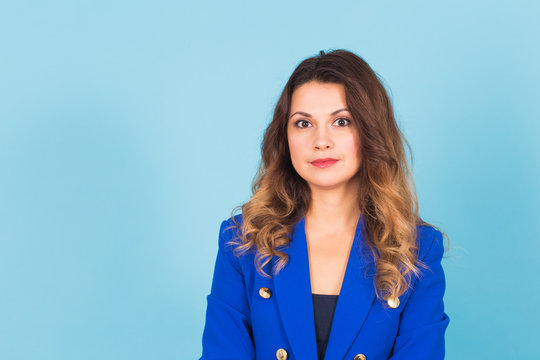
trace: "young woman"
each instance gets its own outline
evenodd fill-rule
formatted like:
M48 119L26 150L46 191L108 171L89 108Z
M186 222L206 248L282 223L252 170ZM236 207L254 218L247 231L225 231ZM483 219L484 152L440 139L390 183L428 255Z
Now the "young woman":
M444 334L450 320L444 310L445 276L441 265L443 232L420 219L414 184L403 146L407 142L396 123L390 100L377 75L362 58L346 50L336 50L303 60L294 71L277 102L272 120L265 132L262 150L262 160L253 188L253 195L248 202L234 209L231 217L222 222L211 291L207 298L206 321L202 339L202 359L290 359L307 360L444 359ZM241 214L233 215L240 207Z

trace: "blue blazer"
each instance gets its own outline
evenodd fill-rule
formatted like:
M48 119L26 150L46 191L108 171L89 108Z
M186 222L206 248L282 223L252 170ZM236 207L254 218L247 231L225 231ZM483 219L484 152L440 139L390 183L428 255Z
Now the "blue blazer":
M277 359L317 360L317 347L304 217L294 225L289 237L291 241L288 247L278 248L289 255L289 263L272 279L264 278L257 273L254 263L254 251L237 257L232 253L232 247L226 244L237 229L225 229L234 224L230 218L222 222L219 237L219 244L210 293L207 297L206 319L202 339L202 360L233 359L238 360L257 359L264 360ZM443 359L445 351L444 335L450 319L444 311L443 298L445 290L445 278L441 262L443 248L441 232L429 226L418 226L419 256L431 269L422 269L422 278L414 278L411 288L399 298L401 304L396 308L392 308L385 302L376 298L373 280L375 266L364 238L363 216L360 216L335 310L325 355L328 360L347 359L356 360L403 359L428 360ZM271 274L271 266L279 259L275 256L264 268L266 273ZM241 223L241 214L234 217Z

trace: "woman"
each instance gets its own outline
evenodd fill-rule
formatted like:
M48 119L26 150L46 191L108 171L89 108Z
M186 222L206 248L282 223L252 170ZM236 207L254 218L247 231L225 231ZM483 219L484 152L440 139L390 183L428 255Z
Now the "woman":
M444 334L449 322L443 303L445 279L441 263L443 252L443 233L420 219L413 180L406 160L403 142L408 143L396 124L390 99L376 74L362 58L346 50L336 50L303 60L293 72L276 105L272 121L265 132L262 150L262 161L254 184L252 198L240 207L243 212L222 222L211 291L207 298L206 321L202 340L203 350L201 359L295 359L299 360L334 359L444 359Z

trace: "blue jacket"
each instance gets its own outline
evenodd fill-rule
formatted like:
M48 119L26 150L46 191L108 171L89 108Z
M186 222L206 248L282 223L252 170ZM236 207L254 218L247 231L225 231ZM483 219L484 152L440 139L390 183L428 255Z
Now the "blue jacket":
M291 244L281 250L289 254L289 263L272 279L261 277L255 269L253 252L237 257L232 253L232 247L225 244L233 235L234 229L225 230L234 223L230 218L222 222L219 237L219 244L210 294L207 297L206 321L202 338L202 360L292 359L303 360L317 360L317 348L305 227L305 217L295 224L290 234ZM445 348L444 335L450 319L444 311L443 298L445 290L445 278L441 262L443 248L441 232L429 226L418 226L419 256L431 269L422 269L421 279L413 278L412 287L399 298L399 307L392 308L385 302L376 298L373 282L375 267L363 235L363 217L360 216L335 310L325 355L325 359L364 359L369 360L392 359L436 360L444 358ZM266 273L271 274L271 266L278 260L275 256L264 268ZM242 213L234 217L241 223Z

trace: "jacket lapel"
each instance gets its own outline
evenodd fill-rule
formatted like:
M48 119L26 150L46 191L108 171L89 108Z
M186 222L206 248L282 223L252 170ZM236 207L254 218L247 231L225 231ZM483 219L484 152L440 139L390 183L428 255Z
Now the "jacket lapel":
M285 330L291 345L294 356L298 359L317 359L317 350L308 254L305 227L305 220L303 216L300 221L293 226L290 246L281 250L289 255L289 262L274 278L275 295ZM375 299L372 276L364 276L364 270L369 274L374 274L374 268L367 244L365 244L363 226L363 219L360 215L356 228L354 239L348 260L346 270L335 311L325 357L327 359L339 359L344 357L358 333ZM274 265L278 256L274 256L273 261Z
M375 273L375 268L369 247L365 242L363 222L363 218L361 215L357 224L353 245L350 252L345 274L334 314L330 335L325 354L325 359L343 359L357 336L375 300L375 291L373 283L373 276Z
M315 328L308 258L305 230L305 220L303 216L300 221L293 226L290 246L281 250L289 255L288 263L274 278L275 293L282 321L294 355L295 359L317 359L317 352ZM277 256L273 257L275 264Z

